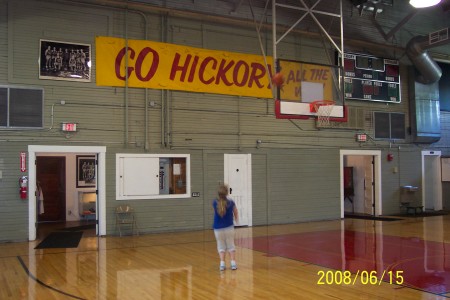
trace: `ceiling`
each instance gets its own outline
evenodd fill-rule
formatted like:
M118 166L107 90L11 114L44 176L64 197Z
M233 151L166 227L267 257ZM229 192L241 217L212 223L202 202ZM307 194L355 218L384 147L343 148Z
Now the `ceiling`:
M343 35L346 47L370 48L374 44L383 49L391 51L401 52L413 37L424 35L450 27L450 0L443 0L438 6L421 9L415 9L409 4L409 0L342 0ZM150 13L164 13L171 16L196 19L206 23L220 24L224 26L245 26L255 28L255 23L260 25L260 31L272 31L272 0L118 0L60 0L67 2L87 3L138 10ZM275 22L280 36L289 29L293 34L314 35L320 37L323 31L319 28L318 23L336 42L340 37L340 18L330 15L335 14L340 15L340 1L334 0L274 0L277 5ZM450 61L450 46L448 45L432 48L430 52L444 60Z

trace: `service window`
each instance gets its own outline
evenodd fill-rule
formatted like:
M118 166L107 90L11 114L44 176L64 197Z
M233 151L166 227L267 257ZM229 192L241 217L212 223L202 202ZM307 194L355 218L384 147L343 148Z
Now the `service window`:
M116 194L117 200L146 199L175 198L183 198L190 197L190 155L186 154L173 154L169 155L147 154L116 154Z

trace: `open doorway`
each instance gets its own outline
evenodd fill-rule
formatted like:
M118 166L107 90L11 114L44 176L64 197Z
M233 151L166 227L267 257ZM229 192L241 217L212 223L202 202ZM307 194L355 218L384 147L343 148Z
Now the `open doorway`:
M66 156L36 156L36 174L37 200L37 224L45 223L64 222L66 221L65 213L66 209Z
M37 208L36 222L37 238L42 239L52 232L64 230L65 231L83 231L83 237L96 236L96 212L97 208L96 189L96 154L58 153L36 153L36 176L37 200L36 204Z
M40 223L74 220L90 221L96 224L96 235L106 235L105 212L105 159L106 147L72 146L36 146L30 145L28 149L30 162L36 162L36 164L30 163L29 176L29 240L35 240L37 236L37 229ZM79 157L97 160L95 167L95 182L85 180L80 182L78 175L82 172L83 160ZM41 211L42 207L39 202L38 181L41 188L43 180L46 185L43 195L45 203L44 212ZM89 207L83 205L83 194L95 195L96 199L86 198L86 203ZM68 202L68 198L73 200Z
M344 218L346 212L350 213L374 216L378 216L382 214L381 187L381 151L377 150L341 150L340 155L341 199L341 218ZM349 185L349 177L352 184L351 188Z

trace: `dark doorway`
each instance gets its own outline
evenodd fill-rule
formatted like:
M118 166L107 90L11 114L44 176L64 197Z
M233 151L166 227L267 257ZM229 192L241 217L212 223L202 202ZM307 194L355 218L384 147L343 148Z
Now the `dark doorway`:
M43 202L43 213L39 209L37 218L38 222L58 222L67 220L65 215L66 209L66 164L65 157L46 157L42 156L36 158L36 175L37 183L41 186L44 201Z

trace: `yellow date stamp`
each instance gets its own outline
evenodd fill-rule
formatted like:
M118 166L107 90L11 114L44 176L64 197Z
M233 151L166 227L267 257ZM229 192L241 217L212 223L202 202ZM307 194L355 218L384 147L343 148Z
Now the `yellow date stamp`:
M382 272L361 270L357 270L356 274L351 273L350 271L330 270L326 271L321 270L316 273L319 277L317 283L319 285L353 285L357 284L368 285L381 285L381 284L386 276L385 282L389 284L396 284L401 285L404 281L403 275L403 271L399 270L395 271L389 271L385 270Z

